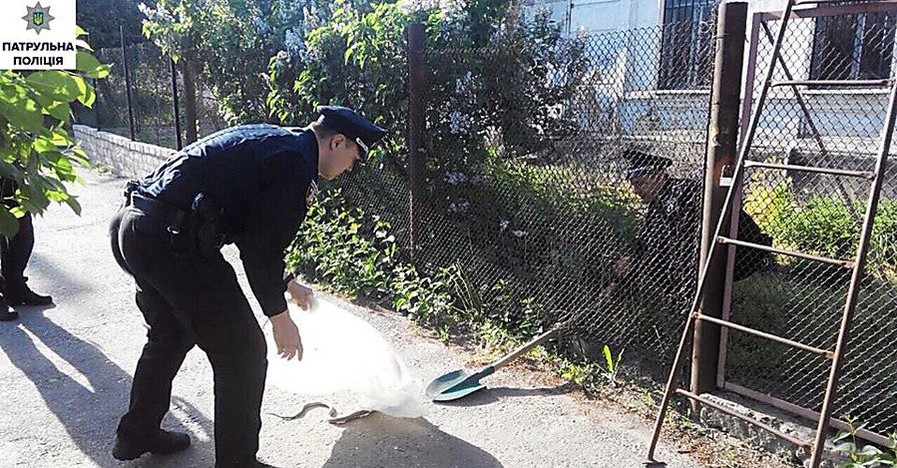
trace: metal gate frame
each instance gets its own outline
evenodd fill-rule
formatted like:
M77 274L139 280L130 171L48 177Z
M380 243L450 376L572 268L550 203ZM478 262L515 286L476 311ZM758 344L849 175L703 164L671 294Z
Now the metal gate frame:
M758 46L759 40L765 40L763 28L765 22L781 20L783 13L781 9L773 6L770 2L751 2L754 8L751 17L747 57L742 87L744 93L742 103L740 122L739 143L743 140L747 132L753 105L753 94L755 86ZM722 327L720 338L720 351L717 376L717 387L805 418L818 421L821 413L726 380L725 373L728 333L727 327ZM897 11L897 0L880 0L873 3L866 3L831 5L823 3L796 7L792 10L791 18L804 19L831 16ZM882 445L889 445L890 439L886 436L860 428L856 433L861 438ZM731 318L731 294L724 294L722 318L727 321ZM803 109L815 138L819 138L811 117L804 106L800 92L796 91L795 96ZM829 421L830 426L847 431L851 426L845 421L832 417ZM731 291L732 282L728 280L725 285L726 291Z

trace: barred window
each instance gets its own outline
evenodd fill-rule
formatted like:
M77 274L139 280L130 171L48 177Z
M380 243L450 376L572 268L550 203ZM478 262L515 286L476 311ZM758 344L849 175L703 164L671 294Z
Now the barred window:
M877 79L890 78L893 55L895 23L897 23L897 12L880 12L832 17L817 17L810 71L810 78L824 80Z
M709 87L712 73L712 45L714 9L718 2L714 0L666 0L664 6L663 32L661 62L658 85L660 89L685 89Z

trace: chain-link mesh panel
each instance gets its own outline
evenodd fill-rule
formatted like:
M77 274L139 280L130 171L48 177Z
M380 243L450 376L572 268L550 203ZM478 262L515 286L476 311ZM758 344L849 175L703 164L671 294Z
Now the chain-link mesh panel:
M134 118L134 133L137 140L169 147L175 147L173 98L170 63L168 59L163 57L159 48L151 43L141 43L126 46L124 55L128 61L131 89L131 108ZM130 136L130 131L125 70L121 48L99 49L96 54L101 63L112 64L112 71L107 79L98 81L98 99L95 106L99 128L125 136Z
M881 133L884 129L889 88L831 88L807 86L771 88L749 156L749 160L873 172ZM892 168L886 171L881 200L872 234L870 251L834 411L836 418L851 415L866 425L867 429L883 434L897 429L897 350L895 346L897 279L894 275L897 243L897 193ZM854 260L872 181L864 178L753 168L745 171L744 210L774 246L834 259ZM823 349L833 350L846 301L851 269L777 254L773 263L734 285L732 321ZM791 20L773 81L875 79L890 77L895 33L894 14L881 13ZM727 344L726 380L818 412L821 408L832 361L824 357L732 331ZM771 61L774 35L780 23L774 22L760 28L754 89L755 100Z
M172 87L172 73L170 59L162 55L161 50L153 43L145 42L125 46L125 56L128 62L131 90L131 110L134 121L134 136L136 140L176 149L177 140L174 107L174 91ZM105 79L97 81L97 98L93 111L81 110L78 114L78 121L124 136L130 137L129 111L122 48L98 49L95 54L102 63L112 65L111 74ZM227 126L218 113L218 104L209 91L198 82L196 91L198 131L200 135L206 135ZM181 123L185 122L186 112L183 77L179 65L177 73L180 114ZM181 131L184 138L185 129L182 123Z
M704 151L709 107L708 79L692 80L693 65L712 63L712 41L690 42L669 40L684 27L677 25L561 39L556 45L534 51L525 48L435 49L428 50L429 88L425 145L427 161L426 199L415 262L428 271L453 266L458 272L457 290L463 310L528 333L572 315L578 335L575 346L591 354L607 344L614 350L626 349L627 361L656 365L670 362L695 290L703 188ZM341 185L348 199L392 223L399 245L407 249L410 241L408 174L403 162L391 161L354 171ZM660 58L666 54L692 56L688 67L665 64ZM688 90L664 90L674 77L697 86ZM712 32L707 23L687 27Z

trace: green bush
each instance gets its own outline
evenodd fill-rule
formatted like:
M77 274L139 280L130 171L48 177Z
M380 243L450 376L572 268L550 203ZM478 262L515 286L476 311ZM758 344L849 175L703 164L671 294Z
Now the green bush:
M322 200L310 208L306 226L297 238L287 255L287 267L313 281L324 282L336 290L352 295L387 301L398 311L406 313L418 320L430 323L439 323L449 319L453 309L452 288L454 274L451 269L440 270L429 277L420 276L414 267L398 258L395 239L390 233L390 224L376 216L368 217L358 208L350 206L338 190L330 190Z
M852 259L856 254L865 207L864 201L856 199L851 207L842 198L834 196L814 196L802 203L797 203L787 182L782 182L771 188L767 187L751 190L746 201L746 209L764 231L772 236L777 246L817 255L843 259ZM897 266L897 201L880 201L870 237L869 265L874 268L885 267L892 269Z
M483 135L492 131L511 154L527 154L547 146L552 138L568 134L576 126L570 116L558 111L572 94L574 85L585 72L582 41L563 39L558 27L547 15L518 15L507 0L459 2L457 10L423 9L411 11L397 3L363 4L337 3L330 20L306 33L303 54L279 53L269 62L269 86L268 105L272 115L289 122L309 113L320 103L335 103L354 107L379 124L392 129L407 129L408 97L407 27L414 22L424 23L428 44L426 114L428 122L423 145L428 149L428 178L439 192L446 174L457 171L473 176L490 153ZM403 163L406 156L403 138L396 138L386 155Z

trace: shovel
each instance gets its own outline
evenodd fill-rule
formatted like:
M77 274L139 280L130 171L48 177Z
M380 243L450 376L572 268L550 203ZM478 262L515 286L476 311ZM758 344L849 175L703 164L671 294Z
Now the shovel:
M531 349L558 334L560 326L538 336L529 342L473 374L469 374L464 370L457 370L439 377L430 383L426 389L426 395L434 401L449 401L459 399L485 387L480 380L492 374L499 368L511 362Z

